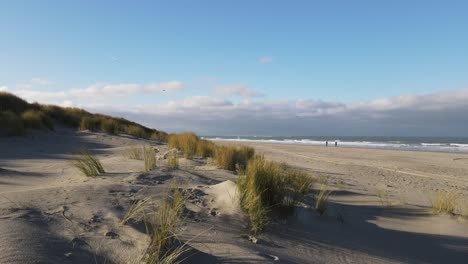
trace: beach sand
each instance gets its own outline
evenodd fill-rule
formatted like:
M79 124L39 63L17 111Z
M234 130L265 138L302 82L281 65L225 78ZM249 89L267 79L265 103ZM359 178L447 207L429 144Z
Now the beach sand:
M141 226L119 224L131 202L149 197L159 201L176 180L191 194L186 207L190 213L180 231L180 238L191 247L186 263L465 263L468 258L468 221L459 216L431 214L430 199L438 189L458 193L461 199L468 196L468 154L440 153L266 144L249 144L269 159L284 162L309 172L316 177L326 177L332 191L328 213L321 216L307 204L296 209L294 213L272 221L264 232L256 237L257 244L248 240L248 221L239 206L235 183L237 176L231 172L218 169L202 159L188 160L180 159L180 169L170 169L161 160L155 170L144 174L142 161L128 159L122 152L125 147L149 143L163 152L167 150L167 146L126 136L118 136L75 131L58 127L54 133L38 133L22 138L0 138L0 263L138 263L150 241ZM107 172L94 178L83 177L73 168L70 161L74 153L81 149L89 149L100 159ZM378 197L379 192L387 195Z

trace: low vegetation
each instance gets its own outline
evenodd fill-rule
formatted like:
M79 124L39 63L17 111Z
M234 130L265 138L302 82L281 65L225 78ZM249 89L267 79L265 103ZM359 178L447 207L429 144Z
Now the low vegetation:
M132 146L125 148L123 151L123 155L128 158L130 159L139 160L143 160L143 147L141 146Z
M163 201L149 218L147 225L149 228L149 233L151 237L151 241L147 251L147 257L145 261L148 264L171 263L177 263L182 254L187 250L186 246L178 241L176 234L183 221L182 214L185 207L185 198L179 189L175 189L171 195L168 195L168 198L163 200Z
M378 198L379 198L382 205L383 206L389 206L391 205L390 196L388 192L385 188L386 187L378 186L376 190L376 194Z
M144 166L144 170L147 172L153 170L155 167L156 169L156 154L154 150L151 146L144 146L142 151L143 153Z
M174 169L180 168L179 167L179 159L176 152L172 152L174 153L169 154L167 162L168 162L168 166Z
M249 160L245 169L238 179L237 184L240 196L241 207L246 211L249 216L251 224L251 232L256 233L262 231L265 226L269 221L268 216L268 212L275 207L289 207L294 206L297 202L302 200L304 196L309 190L309 188L313 182L313 178L305 173L289 167L284 164L266 160L263 156L255 156L253 159Z
M455 214L457 209L458 195L454 193L446 191L438 191L432 201L432 211L437 214Z
M88 177L94 177L102 173L106 173L102 165L98 159L88 152L86 151L82 151L73 161L73 166L79 170L82 174Z
M215 152L215 145L213 142L206 140L200 140L197 142L196 149L196 155L204 158L209 157L213 157Z
M209 157L213 157L218 166L224 169L234 171L238 168L245 168L249 160L254 156L255 152L254 148L245 146L238 147L232 146L216 146L213 142L199 138L195 133L187 132L189 133L173 134L169 135L168 140L168 146L182 151L186 159L191 159L196 156L205 158Z
M185 158L190 159L194 157L197 152L197 148L198 142L202 140L194 133L188 132L190 133L173 134L169 135L168 140L168 144L170 148L175 148L183 152Z
M12 94L4 92L0 92L0 135L5 134L9 136L19 136L24 135L26 129L48 129L50 130L54 128L54 123L59 123L66 126L79 129L113 134L121 133L141 138L149 138L160 141L166 141L168 135L164 132L149 128L122 118L118 118L110 116L90 113L82 109L69 107L61 107L53 105L44 105L36 103L29 103L22 99Z
M151 203L151 201L148 197L147 199L137 200L129 206L127 212L121 222L122 226L126 224L132 219L137 222L143 220L144 216L148 214L148 210Z
M233 171L236 170L236 167L245 168L249 160L253 158L255 151L253 147L242 146L238 148L234 146L218 146L215 150L215 160L217 165L224 169Z
M119 131L118 128L119 128L118 124L115 120L111 119L103 119L101 122L100 126L100 130L105 133L110 134L115 134Z
M143 263L152 264L169 263L179 263L184 259L181 259L182 255L188 250L187 244L182 244L177 238L177 233L184 220L183 215L186 200L179 188L173 188L173 190L168 190L160 204L155 206L153 202L149 198L137 201L130 206L121 223L125 225L131 220L138 222L143 221L146 227L147 233L151 240L145 254L141 259Z
M21 118L24 124L25 128L38 129L46 129L53 130L53 123L52 119L41 111L33 110L27 110L21 114Z
M320 215L326 214L325 213L328 208L328 199L331 193L331 190L328 189L326 181L321 181L321 186L315 198L315 208Z
M19 116L15 113L11 111L4 111L0 112L0 135L4 134L8 136L19 136L24 134L25 133L25 129L24 124L20 116Z

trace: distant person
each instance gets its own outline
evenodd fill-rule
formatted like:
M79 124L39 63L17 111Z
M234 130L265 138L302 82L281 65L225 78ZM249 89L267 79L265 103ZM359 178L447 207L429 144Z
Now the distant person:
M337 141L335 141L335 147L337 147Z
M328 147L328 141L326 141L326 147Z

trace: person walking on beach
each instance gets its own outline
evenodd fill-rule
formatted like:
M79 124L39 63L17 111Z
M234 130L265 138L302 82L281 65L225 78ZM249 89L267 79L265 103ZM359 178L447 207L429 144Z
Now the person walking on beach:
M326 147L328 147L328 141L326 141Z
M337 141L335 141L335 147L337 147Z

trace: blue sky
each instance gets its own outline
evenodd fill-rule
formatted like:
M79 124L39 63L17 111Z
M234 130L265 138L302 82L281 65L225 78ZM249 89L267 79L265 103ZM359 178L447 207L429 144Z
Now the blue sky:
M32 100L42 100L48 103L66 104L128 115L122 108L133 109L130 114L145 113L136 118L151 124L151 110L172 103L200 107L191 101L235 104L259 104L270 109L272 102L287 101L297 105L297 100L312 100L350 105L404 95L416 96L462 90L468 88L468 1L372 1L361 1L0 1L0 87ZM75 98L77 93L94 85L94 93L113 90L130 84L137 85L120 97L104 96L82 99ZM145 90L149 84L175 88ZM178 125L175 130L204 130L193 126L185 127ZM74 89L79 92L56 95ZM297 111L275 108L271 111ZM178 85L167 86L168 81ZM172 130L171 125L166 123L167 129Z

